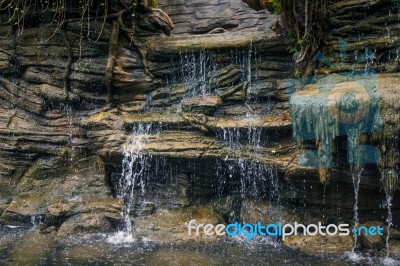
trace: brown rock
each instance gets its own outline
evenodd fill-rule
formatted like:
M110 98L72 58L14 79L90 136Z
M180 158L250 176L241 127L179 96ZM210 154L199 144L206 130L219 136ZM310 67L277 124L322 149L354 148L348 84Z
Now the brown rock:
M373 235L369 235L366 231L366 230L361 229L360 231L360 235L359 237L361 245L365 248L372 249L383 249L385 246L385 241L384 237L379 235L380 234ZM358 228L364 226L368 228L372 226L382 226L380 227L384 228L384 224L378 221L370 221L359 225Z
M335 254L339 255L347 251L351 251L353 244L353 238L350 236L324 236L320 235L310 236L290 236L285 239L283 243L286 247L302 252L312 255Z
M212 115L222 104L222 100L219 96L207 95L205 96L195 96L186 100L183 101L182 106L182 110L185 112L200 113Z

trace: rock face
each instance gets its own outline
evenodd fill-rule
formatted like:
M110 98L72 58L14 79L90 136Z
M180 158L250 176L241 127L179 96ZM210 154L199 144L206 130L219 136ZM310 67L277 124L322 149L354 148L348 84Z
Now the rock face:
M208 236L201 232L199 237L195 237L195 230L190 235L188 232L188 222L194 219L194 226L201 224L211 224L216 225L225 223L221 216L209 209L204 207L190 207L188 208L184 208L172 210L168 210L160 211L156 213L136 219L133 234L138 237L145 238L160 242L173 242L190 240L197 241L201 240L208 241L212 241L218 239L218 236Z
M107 183L105 172L106 170L104 165L98 157L88 157L75 162L67 160L63 158L53 159L38 159L26 172L22 177L15 189L18 193L8 205L1 215L1 221L3 224L26 225L33 223L40 223L44 222L46 226L60 226L60 233L65 234L75 233L89 231L102 231L106 224L111 228L111 220L119 219L121 207L119 201L112 197L111 189Z
M183 101L182 104L182 111L190 113L199 113L209 115L213 115L216 110L221 106L223 102L221 98L218 96L196 96Z
M399 160L399 75L396 67L397 59L383 63L394 50L386 45L388 41L398 42L393 36L379 38L374 35L378 27L388 20L389 29L395 23L384 13L392 7L384 1L336 1L332 17L333 30L328 35L324 52L338 62L338 67L320 67L317 73L329 73L326 77L317 77L315 82L302 86L303 81L293 77L295 72L292 57L287 48L290 44L287 36L276 33L270 27L278 21L277 15L255 12L240 1L219 1L215 3L177 0L172 2L160 1L160 7L172 19L174 27L169 38L150 26L149 22L138 26L134 42L121 30L114 54L109 53L110 37L114 31L113 17L104 23L93 21L89 30L80 27L78 14L73 14L61 30L45 22L26 26L21 37L12 26L1 26L0 53L0 219L3 224L22 225L41 222L44 228L55 228L60 235L113 230L120 220L121 202L117 199L122 173L122 161L134 135L131 131L141 125L153 125L137 151L149 159L141 180L132 190L135 200L131 213L138 236L151 237L150 223L160 229L155 238L185 239L181 227L177 233L168 219L184 224L198 208L207 210L206 220L227 222L231 220L253 221L273 213L272 221L279 219L331 222L351 221L353 216L354 192L351 167L346 160L347 148L346 136L335 135L332 139L334 162L327 186L320 184L318 169L303 168L299 162L303 149L316 148L315 141L302 141L301 145L292 138L291 125L298 118L315 121L322 116L315 108L305 112L302 108L291 120L289 102L292 96L312 96L319 86L348 86L350 81L362 83L366 76L350 76L350 56L357 51L383 51L382 64L376 63L377 57L366 58L360 66L383 72L375 75L373 90L377 90L383 129L358 136L381 150L382 160L377 164L367 164L361 174L361 187L358 198L361 221L380 219L387 211L381 206L387 195L381 190L383 178L385 191L393 197L392 210L395 225L399 225L400 192L397 181ZM342 51L336 38L346 36L350 30L345 26L352 20L360 34L349 38L344 63L337 56ZM342 10L370 14L373 28L363 26L364 16L348 16ZM369 5L382 7L384 11L373 13L364 10ZM112 68L107 68L110 56L115 59ZM106 104L111 89L113 104ZM358 41L363 32L369 39ZM2 12L0 16L3 20L9 15ZM347 249L350 242L346 240L343 246ZM125 26L130 21L124 16Z

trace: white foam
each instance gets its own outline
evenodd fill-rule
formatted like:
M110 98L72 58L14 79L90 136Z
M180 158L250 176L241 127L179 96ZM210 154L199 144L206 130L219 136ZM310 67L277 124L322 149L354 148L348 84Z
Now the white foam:
M382 264L386 266L393 266L400 265L400 261L387 257L382 260Z
M13 229L25 227L26 226L22 226L10 225L4 225L8 228Z
M113 244L127 244L132 243L136 241L132 235L132 234L125 232L119 231L113 235L111 235L107 238L107 242Z
M364 258L364 257L354 252L345 252L346 257L352 262L356 263L360 263Z

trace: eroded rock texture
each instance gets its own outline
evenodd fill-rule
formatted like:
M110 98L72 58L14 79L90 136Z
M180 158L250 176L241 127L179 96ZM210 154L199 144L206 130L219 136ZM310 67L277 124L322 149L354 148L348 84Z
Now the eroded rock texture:
M131 137L132 128L140 124L153 124L154 130L150 132L140 152L148 156L148 167L144 181L146 194L137 186L134 193L137 200L131 216L153 215L138 221L145 221L157 218L156 211L163 208L186 208L190 205L206 204L226 221L237 219L250 219L243 198L247 197L264 201L251 204L252 208L264 207L266 199L294 208L304 220L324 215L325 221L351 220L354 197L351 171L345 157L345 139L334 139L337 150L329 186L320 185L318 169L301 168L297 160L303 148L314 146L315 142L298 144L292 137L288 100L301 81L293 77L295 72L292 57L288 49L290 42L286 36L271 29L278 19L276 15L253 11L240 1L220 1L216 3L177 0L160 2L160 6L172 19L174 27L170 37L144 26L138 28L135 43L120 31L111 76L113 106L107 103L106 67L108 62L112 20L90 22L90 29L80 27L79 19L67 21L60 30L43 22L26 26L21 36L9 26L1 26L0 57L0 221L9 224L29 224L39 218L49 227L54 225L61 235L110 229L119 218L120 203L116 198L124 150ZM384 125L383 136L368 137L372 144L382 147L383 162L379 169L398 169L399 108L398 87L400 76L394 73L378 75L376 87L379 91ZM333 27L326 49L329 56L339 52L337 38L345 35L350 16L368 41L355 41L358 37L352 34L348 46L346 61L338 66L345 66L357 49L383 49L389 55L391 50L380 41L387 37L376 37L369 27L362 27L363 16L346 15L341 8L334 8L332 20ZM381 205L384 195L377 165L367 165L363 174L359 202L362 219L380 218L385 212ZM375 1L384 7L383 11L369 14L379 27L391 19L385 12L392 7L390 3ZM387 182L394 196L393 208L399 208L399 195L397 183ZM357 4L346 8L357 14L368 7ZM394 47L395 37L389 35L387 41ZM390 66L399 63L385 55ZM333 75L332 84L344 82ZM320 71L337 72L341 69L324 69ZM394 211L396 224L400 218ZM335 5L346 5L343 0Z

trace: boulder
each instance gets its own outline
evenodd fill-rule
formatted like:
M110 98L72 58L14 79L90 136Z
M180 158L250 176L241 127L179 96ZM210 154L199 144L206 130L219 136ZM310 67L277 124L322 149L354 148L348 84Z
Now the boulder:
M89 213L80 213L70 217L63 222L60 227L58 231L58 236L63 236L80 234L87 233L104 233L111 232L112 228L112 224L103 214Z
M107 185L104 164L98 156L76 159L70 166L65 164L65 160L61 158L47 159L38 159L34 165L27 171L17 186L17 190L19 193L15 195L10 203L0 217L1 223L13 225L30 225L36 222L44 223L43 227L60 226L65 220L69 221L63 226L65 231L73 232L78 230L72 229L65 229L68 224L68 228L74 227L86 227L85 220L87 218L90 227L93 220L97 223L102 222L101 226L108 229L111 227L103 226L105 217L116 219L120 219L120 202L116 199L112 197L111 188ZM76 226L71 225L76 221Z

